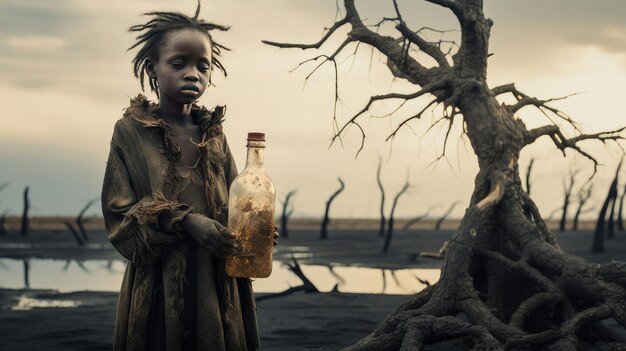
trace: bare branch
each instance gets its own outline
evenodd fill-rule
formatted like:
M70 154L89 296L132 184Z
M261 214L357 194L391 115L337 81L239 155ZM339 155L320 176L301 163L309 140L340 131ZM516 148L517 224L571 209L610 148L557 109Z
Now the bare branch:
M540 137L545 135L550 136L554 143L563 153L565 156L565 149L569 148L574 150L593 162L594 166L594 170L593 173L589 179L593 178L597 171L598 162L595 158L585 151L581 149L577 143L586 140L594 140L603 142L623 140L625 138L621 134L626 128L624 127L614 130L606 132L602 132L591 134L583 134L570 138L566 138L563 134L560 128L556 125L548 125L525 131L525 141L526 145L530 144Z
M431 57L438 63L440 67L450 67L444 53L436 46L420 37L417 33L412 31L408 28L404 22L402 22L396 26L396 29L408 40L412 43L418 46L420 50L427 54Z
M265 40L262 40L262 43L272 46L283 48L299 48L304 50L309 49L317 49L321 47L332 35L335 31L341 27L349 22L347 17L346 17L336 22L329 28L327 33L317 42L312 44L303 44L287 43L283 43Z
M534 97L526 96L525 95L520 99L518 101L515 105L508 106L512 112L516 112L522 108L526 106L530 106L531 105L539 108L543 107L548 109L551 111L559 111L555 109L545 105L549 102L563 100L577 94L571 94L566 96L555 98L548 99L544 100L538 99ZM554 113L557 114L559 113Z
M507 93L514 93L516 90L514 83L511 83L500 86L491 89L494 95L496 96Z
M424 112L426 112L431 106L437 102L437 99L435 99L430 102L421 110L416 114L402 121L392 132L385 140L385 141L389 141L389 140L394 138L400 129L404 126L410 121L416 119L420 119ZM430 126L433 127L437 122Z
M425 0L428 2L439 5L443 7L449 8L456 16L460 21L464 18L465 14L464 15L464 10L461 4L453 0Z
M347 127L352 124L356 125L361 129L362 135L362 140L359 152L362 150L364 144L365 134L360 126L356 121L358 117L359 117L369 110L374 102L379 101L393 99L400 99L407 100L414 99L437 90L441 90L446 86L447 82L446 80L441 80L425 86L420 90L411 94L389 93L390 94L372 96L366 105L358 112L353 116L336 132L331 141L331 145L337 139L341 137Z

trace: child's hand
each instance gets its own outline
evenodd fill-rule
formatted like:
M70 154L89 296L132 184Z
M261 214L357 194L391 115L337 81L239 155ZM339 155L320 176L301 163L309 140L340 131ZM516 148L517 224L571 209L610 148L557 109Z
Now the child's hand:
M183 229L201 246L209 250L213 253L219 256L234 256L240 254L240 246L236 236L229 230L218 222L202 215L194 214L188 214L183 221Z
M276 246L278 244L277 240L279 236L279 233L277 232L277 228L278 227L274 226L273 239L273 246Z

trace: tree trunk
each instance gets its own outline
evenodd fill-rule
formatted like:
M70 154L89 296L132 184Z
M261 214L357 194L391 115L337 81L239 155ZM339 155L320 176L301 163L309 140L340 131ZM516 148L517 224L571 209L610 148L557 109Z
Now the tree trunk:
M580 191L578 197L578 206L575 215L573 219L573 225L572 230L574 231L578 230L578 224L580 215L583 213L583 209L585 205L591 196L592 192L592 185L590 184L583 187ZM590 208L590 210L592 209L594 208Z
M22 236L24 236L28 235L29 229L29 222L28 213L30 206L29 198L28 197L29 187L26 187L23 194L23 212L21 220L21 229L20 231Z
M621 195L617 218L617 224L618 228L620 231L624 231L623 209L624 200L626 193L626 185L625 185Z
M384 189L382 184L381 175L382 161L379 157L379 162L376 175L377 184L381 193L380 214L379 232L379 236L382 237L385 235L385 230L386 220L384 212L385 198L385 194Z
M281 215L281 233L280 233L283 238L288 238L288 230L287 223L288 225L288 220L292 213L292 210L289 210L289 203L292 197L293 197L297 191L293 190L288 192L283 203L283 207Z
M345 185L342 179L338 177L338 181L340 182L340 188L333 193L329 198L326 203L324 215L321 226L320 235L320 239L324 240L328 237L327 233L327 229L330 219L329 217L330 207L333 201L344 189Z
M84 215L89 208L99 199L97 198L89 201L88 202L81 210L78 215L76 219L76 223L82 236L82 241L84 242L88 242L89 240L87 232L83 225Z
M6 230L5 225L6 217L8 213L8 211L6 211L1 214L0 215L0 236L5 236L6 234Z
M605 251L604 244L604 233L606 221L606 216L608 208L617 195L617 186L619 169L621 168L621 161L617 169L616 174L611 184L607 195L598 215L593 239L592 252L600 253Z
M617 189L616 190L613 197L611 201L609 216L607 222L607 238L612 240L615 236L615 209L617 201L617 194L618 196Z
M407 180L402 188L396 195L393 201L392 206L389 217L389 222L387 231L382 252L387 253L390 245L393 233L394 227L394 215L396 207L400 197L409 189L410 185Z
M559 225L559 231L561 232L565 231L566 228L568 208L569 207L571 195L574 187L575 179L575 172L570 172L569 180L569 184L565 184L564 189L564 200L563 205L562 214Z

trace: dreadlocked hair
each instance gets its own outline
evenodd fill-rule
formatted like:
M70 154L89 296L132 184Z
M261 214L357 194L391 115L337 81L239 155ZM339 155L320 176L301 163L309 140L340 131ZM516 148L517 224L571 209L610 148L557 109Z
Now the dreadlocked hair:
M152 12L144 13L143 15L152 17L149 21L143 24L134 25L129 28L129 32L136 32L141 33L136 37L136 41L128 50L141 46L141 47L132 61L134 74L140 81L142 91L145 91L144 87L144 83L146 72L147 59L158 59L158 49L168 33L176 30L187 29L197 30L207 35L212 47L211 72L216 66L227 77L227 73L220 59L222 50L230 50L230 49L214 41L210 33L211 30L216 30L227 31L230 27L207 22L198 18L200 11L200 0L198 3L194 17L189 17L183 14L176 12ZM149 78L150 89L158 95L158 84L155 78Z

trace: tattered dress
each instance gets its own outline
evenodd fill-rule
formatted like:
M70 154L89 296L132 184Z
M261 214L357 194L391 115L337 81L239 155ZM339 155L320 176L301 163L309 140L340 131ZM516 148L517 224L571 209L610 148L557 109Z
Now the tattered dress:
M211 111L194 105L191 113L194 122L202 129L202 140L198 145L198 160L193 166L182 164L179 146L171 141L171 128L155 114L158 106L140 95L132 100L123 117L115 124L102 190L102 206L106 228L110 242L128 261L121 289L117 311L114 347L115 351L156 350L256 350L260 348L253 291L249 279L231 278L226 275L223 260L196 244L181 228L181 222L185 215L191 212L203 214L225 225L227 219L228 187L238 173L221 127L224 109L219 107Z

